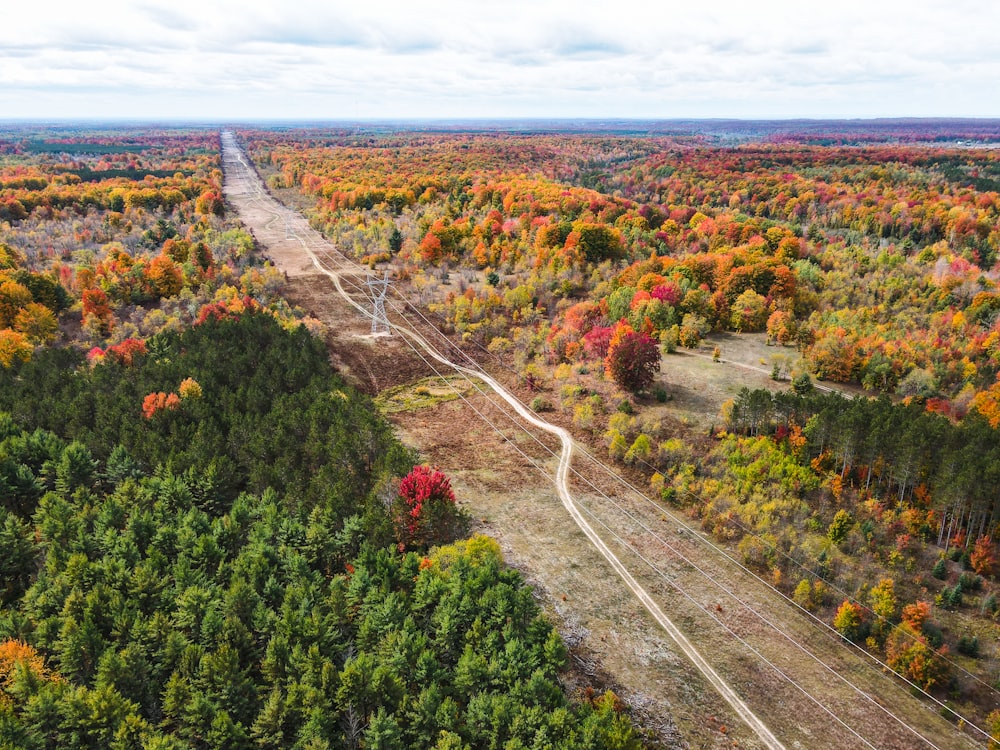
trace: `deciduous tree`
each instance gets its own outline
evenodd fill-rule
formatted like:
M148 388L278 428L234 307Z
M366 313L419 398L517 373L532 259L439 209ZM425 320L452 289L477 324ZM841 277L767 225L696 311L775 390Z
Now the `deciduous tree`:
M0 286L0 328L8 328L14 325L16 317L21 310L33 301L32 294L28 288L14 281L5 281Z
M660 370L661 360L657 342L646 334L629 330L612 338L605 361L605 373L620 387L631 392L639 392L649 387Z
M447 476L439 470L425 465L417 465L400 481L399 490L393 509L393 516L398 541L404 546L428 546L447 537L454 532L459 517L455 502L455 496Z
M30 360L33 349L26 337L22 333L8 329L0 329L0 367L9 368L16 361L26 362Z
M32 302L19 311L14 321L14 329L26 336L29 341L35 344L46 344L53 340L58 329L58 324L55 316L49 308L40 303Z

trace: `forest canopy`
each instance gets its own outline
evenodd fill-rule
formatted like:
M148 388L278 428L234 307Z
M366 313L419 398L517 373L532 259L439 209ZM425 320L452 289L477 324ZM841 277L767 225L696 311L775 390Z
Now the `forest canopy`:
M127 360L114 354L92 363L73 350L51 349L2 373L0 392L0 568L0 746L21 748L556 747L574 748L639 747L637 737L613 698L571 703L559 685L567 651L517 573L504 566L496 542L480 537L425 552L410 535L411 550L400 553L393 525L393 498L402 491L397 480L414 462L369 402L330 371L324 348L302 327L289 331L264 312L251 312L156 336ZM168 391L174 398L150 410L145 396Z

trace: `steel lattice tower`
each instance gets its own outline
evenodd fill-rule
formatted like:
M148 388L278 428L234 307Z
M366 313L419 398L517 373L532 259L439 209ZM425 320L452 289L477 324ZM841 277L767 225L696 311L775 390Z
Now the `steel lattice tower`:
M371 331L374 336L383 333L387 335L391 335L390 327L385 311L384 302L390 282L388 269L382 279L369 276L366 281L372 295L374 306Z

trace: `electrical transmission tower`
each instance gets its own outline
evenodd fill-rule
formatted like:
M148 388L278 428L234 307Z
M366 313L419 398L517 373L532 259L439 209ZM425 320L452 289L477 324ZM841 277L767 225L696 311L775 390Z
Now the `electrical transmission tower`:
M372 319L372 335L378 335L382 333L387 335L391 335L389 323L386 314L384 304L390 282L388 268L383 278L381 279L369 276L366 281L373 298L374 308Z

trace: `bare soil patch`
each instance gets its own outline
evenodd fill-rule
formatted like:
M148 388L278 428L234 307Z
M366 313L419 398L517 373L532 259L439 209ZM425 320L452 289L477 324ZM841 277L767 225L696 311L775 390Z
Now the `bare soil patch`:
M323 322L327 330L326 341L333 366L354 385L372 397L385 389L416 381L434 373L400 337L372 337L370 323L336 293L327 277L316 274L289 277L283 294L289 302L304 309L307 313Z

